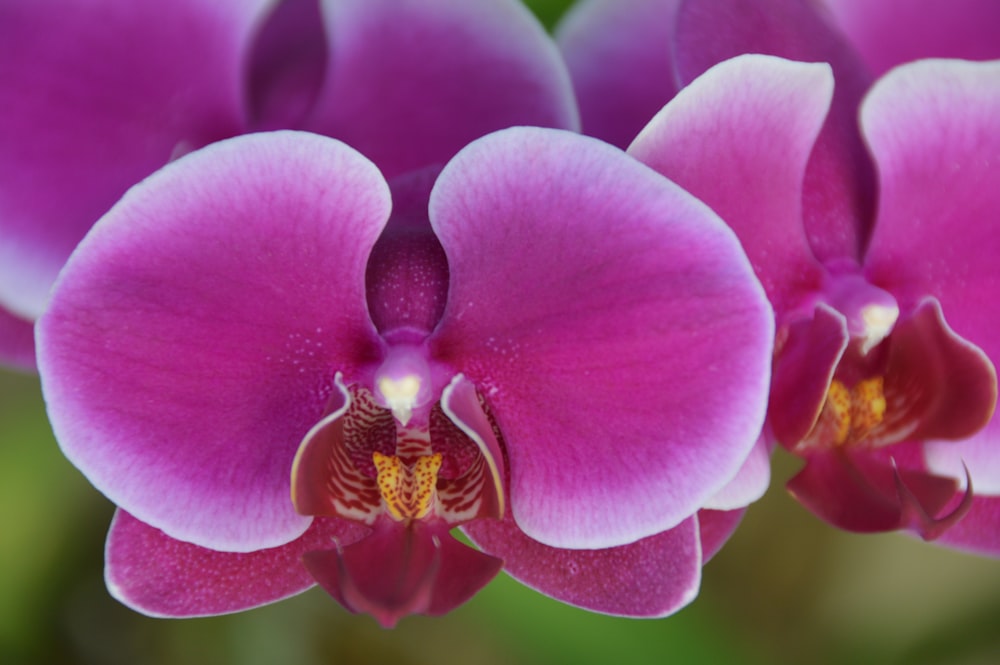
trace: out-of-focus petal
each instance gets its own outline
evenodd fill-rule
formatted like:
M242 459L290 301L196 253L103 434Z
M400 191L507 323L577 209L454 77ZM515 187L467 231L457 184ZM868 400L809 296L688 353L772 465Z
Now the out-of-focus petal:
M986 497L976 496L968 513L956 524L950 527L936 542L951 547L987 556L1000 557L1000 501L1000 497L992 496Z
M779 316L787 313L805 294L818 288L823 271L812 255L802 225L802 185L806 166L831 99L833 80L826 65L797 63L767 56L749 55L720 64L689 85L654 118L629 147L629 153L685 188L713 208L739 237Z
M995 333L1000 322L1000 270L995 262L1000 250L997 222L1000 217L1000 192L996 185L1000 172L1000 62L982 63L936 60L905 65L888 74L875 87L862 108L862 123L879 167L881 186L879 219L866 260L866 269L872 281L891 291L908 306L929 294L936 296L952 330L982 349L995 364L1000 358L1000 337ZM928 446L928 462L933 470L961 478L963 459L971 472L976 492L1000 493L1000 458L995 449L1000 437L1000 420L995 418L985 429L965 442Z
M834 20L864 57L877 76L895 66L911 60L927 58L957 58L973 60L988 60L1000 57L1000 3L992 0L842 0L823 0Z
M844 317L830 307L822 304L816 307L811 318L796 322L780 332L776 344L768 411L768 422L776 441L787 448L794 449L812 432L822 411L834 374L849 343L849 337Z
M745 509L721 511L702 509L697 515L702 552L703 565L713 558L733 534L741 521L746 511Z
M25 371L32 371L36 370L33 323L14 315L0 307L0 365Z
M361 363L376 361L378 339L364 307L364 273L367 256L389 213L389 189L372 163L335 140L306 133L282 132L238 137L201 149L171 164L128 193L96 226L74 253L55 288L50 309L38 324L39 366L51 421L64 452L110 500L168 535L214 549L246 551L283 544L301 534L309 520L296 514L289 499L291 466L298 443L323 414L337 369L349 375Z
M48 2L13 0L0 5L0 173L0 303L26 319L39 316L58 271L89 227L131 186L181 152L239 132L244 124L243 72L253 29L268 0L178 0L169 4L99 0L59 0Z
M531 13L519 1L502 0L325 0L323 5L329 40L329 59L325 83L313 113L304 128L338 137L370 157L388 178L431 164L443 164L468 142L491 131L515 125L534 125L576 129L578 117L569 76L554 44Z
M843 449L819 451L807 457L805 467L787 483L787 488L796 499L820 518L841 529L863 533L882 532L906 528L916 531L928 539L938 535L942 524L952 525L966 508L956 511L947 509L964 494L956 480L927 473L914 460L918 459L919 449L915 444L898 444L884 449L851 451Z
M860 57L817 10L813 3L798 0L684 0L676 19L676 47L678 72L682 83L686 84L716 63L741 54L762 53L800 61L829 63L833 70L836 85L829 114L811 157L802 191L804 219L811 246L820 259L857 258L866 241L870 228L874 203L874 172L857 128L857 108L872 79ZM772 137L765 135L759 138L765 142Z
M384 628L392 628L402 618L411 614L442 615L454 609L465 602L496 576L504 564L501 560L460 543L451 536L443 523L429 524L419 521L404 525L386 518L376 524L370 535L347 547L310 552L305 555L304 563L321 586L339 602L353 612L371 614Z
M755 443L762 423L773 338L773 314L734 235L708 208L675 185L608 144L564 131L517 127L491 135L466 147L443 171L431 196L430 218L448 256L452 283L442 322L430 341L433 357L463 373L477 386L494 414L505 441L510 464L510 497L514 518L527 535L551 546L595 549L624 544L661 532L687 518L734 476Z
M253 47L247 82L250 126L254 129L296 128L311 110L323 81L327 58L326 36L320 10L319 0L279 0L261 27Z
M704 508L722 511L728 511L745 507L762 497L770 484L770 446L762 436L757 442L734 478L704 504Z
M535 541L522 532L510 516L502 521L478 520L462 528L484 551L504 559L504 570L521 583L558 600L593 611L612 615L642 617L661 617L674 613L692 601L698 592L701 576L701 553L696 517L690 517L671 529L633 543L607 549L577 550L554 548Z
M556 28L556 39L569 68L579 104L583 132L623 148L629 144L648 121L677 91L671 47L675 14L681 0L584 0L571 8Z
M109 592L122 603L144 614L160 617L189 617L222 614L244 610L280 600L312 587L316 582L302 564L301 556L311 550L330 547L335 541L347 545L363 536L367 529L354 523L333 519L316 519L302 536L283 546L244 553L219 552L176 540L119 509L115 516L107 539L105 576Z

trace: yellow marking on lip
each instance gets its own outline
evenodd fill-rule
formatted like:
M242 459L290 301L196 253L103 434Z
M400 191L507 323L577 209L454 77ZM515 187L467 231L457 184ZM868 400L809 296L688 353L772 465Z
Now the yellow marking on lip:
M391 516L398 521L420 519L428 515L433 507L436 490L437 478L443 459L440 453L418 457L412 466L406 465L399 457L392 455L384 455L376 451L373 455L373 461L377 471L377 483L384 503Z

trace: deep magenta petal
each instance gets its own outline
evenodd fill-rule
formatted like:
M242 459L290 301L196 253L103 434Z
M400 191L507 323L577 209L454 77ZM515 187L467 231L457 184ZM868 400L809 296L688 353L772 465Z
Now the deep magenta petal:
M560 549L545 545L525 535L509 516L503 521L478 520L462 528L483 551L503 558L505 571L520 582L557 600L589 610L613 615L637 617L662 617L674 613L692 601L698 592L701 576L701 554L696 517L690 517L671 529L627 545L597 550Z
M303 128L338 137L370 157L389 178L432 164L443 164L468 142L488 132L518 124L576 128L578 119L569 76L553 42L522 3L499 0L325 0L323 5L330 47L325 83L313 113Z
M872 221L875 187L873 169L857 127L857 108L872 79L859 56L819 12L816 3L799 0L685 0L677 16L676 42L677 66L681 82L686 84L715 64L740 54L759 53L808 62L826 62L832 67L836 84L829 115L817 140L802 187L804 221L812 249L820 259L857 258L864 246Z
M927 534L935 527L938 520L951 521L955 517L950 507L965 494L956 480L931 474L906 462L913 457L902 444L877 451L836 449L817 452L807 457L805 467L788 482L787 488L797 500L819 517L841 529L863 533L881 532L909 528Z
M689 517L734 476L755 443L761 426L771 355L773 315L734 235L703 204L617 149L596 140L557 130L519 128L493 134L468 146L444 169L431 196L431 221L448 256L452 282L444 317L430 341L433 357L465 374L483 395L505 439L510 466L510 501L516 521L529 536L556 547L607 548L658 533Z
M556 39L569 68L580 109L582 132L625 149L654 114L676 94L678 88L673 69L673 20L681 0L584 0L572 6L556 28Z
M0 307L0 365L24 371L31 372L36 370L35 356L34 329L33 323L11 313Z
M502 561L461 544L449 535L446 527L414 522L406 525L386 519L378 523L370 535L347 547L306 553L304 564L320 585L351 612L371 614L384 628L393 628L401 618L413 614L443 615L467 601L501 570Z
M701 543L703 564L713 558L732 535L740 523L746 511L744 508L737 510L699 510L697 517L699 525L699 535Z
M266 0L177 1L163 7L158 3L105 0L62 0L40 3L29 0L10 0L0 6L0 187L0 303L26 319L39 316L56 274L87 230L131 186L182 152L244 130L243 70L255 22L259 19Z
M318 518L302 536L281 547L244 553L218 552L171 538L119 509L112 523L106 546L106 582L111 595L131 608L148 615L160 617L189 617L221 614L240 611L277 601L312 587L315 582L300 560L303 553L338 542L347 545L364 535L365 528L346 521Z
M813 429L820 415L836 369L849 343L849 337L844 317L826 305L818 305L811 318L795 322L779 332L776 344L768 411L768 422L776 441L790 450L795 449Z
M990 60L1000 57L1000 40L997 33L1000 28L1000 5L994 0L885 0L823 0L837 24L846 34L854 47L860 51L875 74L879 75L902 63L923 58L957 58L971 60Z
M174 162L129 192L95 227L71 258L54 292L50 309L38 325L39 366L50 418L63 451L109 499L170 536L216 549L244 551L279 545L298 536L309 521L295 513L289 495L292 460L300 440L323 415L337 369L347 374L377 359L379 341L365 310L364 263L389 213L389 190L375 167L359 154L333 139L303 133L281 132L243 136L209 146Z
M832 82L828 66L796 63L765 56L743 56L715 67L685 88L647 125L629 148L629 153L685 188L713 208L738 235L779 316L785 316L807 293L818 288L823 274L810 249L802 223L802 183L808 161L830 101Z
M254 129L268 129L297 128L311 110L319 93L328 59L326 37L318 0L281 0L277 3L271 2L273 9L259 30L254 43L247 81L250 126Z

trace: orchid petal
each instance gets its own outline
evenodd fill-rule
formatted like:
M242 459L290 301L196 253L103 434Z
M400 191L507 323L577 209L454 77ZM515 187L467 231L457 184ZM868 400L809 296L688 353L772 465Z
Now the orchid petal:
M687 518L734 476L754 444L761 427L772 345L773 315L733 234L712 212L676 186L609 145L564 131L515 127L468 145L443 171L431 196L430 219L448 256L452 282L444 317L430 341L433 357L467 375L483 395L503 435L510 466L510 500L516 523L531 537L551 546L595 549L623 544L661 532Z
M770 482L770 447L765 438L760 437L734 478L727 483L721 490L704 503L704 508L720 511L729 511L745 507L759 499L765 494Z
M857 259L866 240L872 220L875 185L871 163L858 131L857 106L872 80L860 58L838 32L827 23L812 2L797 0L685 0L677 16L676 52L678 69L682 83L690 82L714 64L741 54L762 53L800 61L826 62L832 67L836 83L829 115L815 145L802 188L804 221L812 248L820 260ZM767 143L773 135L747 137Z
M678 87L674 77L672 51L673 21L681 0L586 0L571 7L555 29L556 39L570 72L580 107L582 129L586 134L625 148L653 115L676 94Z
M251 126L256 129L277 129L298 127L312 108L320 89L327 61L326 38L318 0L279 0L259 31L253 48L248 79L249 114Z
M714 557L735 531L739 525L746 511L745 509L723 511L702 509L697 515L699 526L699 533L702 551L703 564L707 562Z
M1000 556L1000 531L997 527L1000 522L1000 498L993 496L986 497L976 496L968 513L956 524L951 527L936 541L940 544L983 555L996 557Z
M891 531L911 527L929 537L931 531L937 530L940 522L952 523L957 515L945 509L961 494L957 480L931 474L906 462L907 458L916 458L915 454L902 443L890 448L861 450L856 453L842 449L819 451L807 457L805 467L788 482L787 488L796 499L822 519L841 529L863 533Z
M25 319L40 316L56 274L89 227L132 185L170 160L175 154L239 132L243 126L242 72L253 30L267 0L176 0L167 11L158 3L103 0L62 0L40 3L29 0L5 2L0 7L0 220L0 303Z
M51 307L38 326L39 367L53 428L67 457L112 501L172 537L215 549L248 551L282 544L300 535L309 521L294 512L289 496L291 467L297 444L322 415L338 369L347 374L378 359L378 339L364 307L364 273L367 256L389 213L389 189L372 163L335 140L304 133L284 132L237 137L199 150L171 164L128 193L96 226L75 252L55 288Z
M821 304L815 308L812 318L793 323L780 335L775 347L775 361L773 370L769 403L768 420L777 442L791 450L797 448L813 430L820 416L837 367L850 341L844 317L828 306ZM821 436L818 441L828 440Z
M1000 28L1000 5L994 0L923 0L918 3L911 0L824 0L825 5L835 21L863 56L876 75L881 75L893 67L908 61L926 58L959 58L969 60L988 60L1000 57L1000 40L997 33Z
M751 55L740 57L714 67L678 94L643 130L629 148L629 153L675 182L711 206L737 233L777 312L786 314L804 293L818 288L823 271L814 259L802 227L802 183L808 160L831 98L833 82L827 65L796 63L772 57Z
M315 582L300 560L305 552L329 545L335 541L348 545L364 535L365 528L346 521L318 518L301 537L277 548L241 553L218 552L171 538L119 509L112 523L106 546L106 582L111 595L134 610L156 617L189 617L215 615L246 610L294 595L314 586Z
M501 0L325 0L324 6L330 48L325 85L304 128L340 138L374 160L388 178L432 164L443 164L466 143L493 130L520 124L574 128L579 124L570 79L554 44L534 17L520 2Z
M1000 169L1000 62L926 61L903 66L886 75L875 87L862 108L862 123L879 168L881 184L879 219L866 260L866 269L872 281L894 292L909 307L929 293L938 299L953 331L980 348L995 363L1000 357L1000 340L995 333L1000 316L996 296L1000 289L1000 275L994 258L1000 253L1000 240L995 231L1000 195L995 185ZM978 492L1000 494L1000 457L994 450L1000 431L1000 420L994 418L985 429L963 442L928 445L928 465L936 472L962 478L962 462L968 465Z
M633 543L606 549L586 550L554 548L535 541L522 532L509 516L503 521L479 520L462 528L477 545L487 552L503 559L505 571L523 584L560 601L589 610L612 615L638 617L663 617L678 611L694 599L699 589L701 577L701 555L696 518L690 517L671 529Z
M0 365L25 371L34 371L36 367L33 323L14 315L0 307Z
M304 558L305 565L321 586L346 608L354 612L371 614L384 628L392 628L402 617L412 614L444 615L468 600L501 570L504 562L460 543L450 536L445 528L418 522L403 525L387 519L378 523L370 535L347 547L307 553Z

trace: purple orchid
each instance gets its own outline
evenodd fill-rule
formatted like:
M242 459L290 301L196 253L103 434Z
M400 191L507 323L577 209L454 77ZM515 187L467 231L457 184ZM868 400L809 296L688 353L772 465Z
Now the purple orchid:
M788 485L799 501L832 524L858 532L906 528L954 546L992 555L1000 554L996 525L1000 510L1000 454L995 447L999 424L991 421L998 391L992 359L1000 358L1000 338L993 332L1000 315L989 299L1000 280L993 258L1000 251L990 227L1000 210L994 182L1000 162L1000 73L997 62L926 61L899 67L870 87L871 77L864 61L807 1L781 0L752 3L689 0L655 3L673 35L673 68L680 84L690 82L637 137L628 151L705 201L735 228L775 308L778 326L767 435L804 459L805 467ZM592 59L589 68L575 68L582 85L609 92L607 73ZM833 3L842 17L901 3ZM740 53L766 53L831 65L801 64L760 56L745 56L713 66ZM883 63L914 54L896 44L880 50ZM1000 47L991 34L986 51L969 44L961 54L989 53ZM996 4L973 3L981 17L996 16ZM573 19L580 25L599 25L592 16ZM894 30L908 34L897 13ZM596 2L587 11L610 11Z
M576 112L567 74L555 48L533 16L516 0L281 0L176 0L165 5L127 0L1 0L0 5L0 251L0 362L26 369L33 368L32 324L43 310L55 276L85 232L130 187L175 157L217 140L260 129L295 128L339 137L372 158L389 178L434 163L438 168L473 138L517 123L575 129Z
M513 576L549 595L598 612L642 616L667 615L696 594L702 561L729 535L741 511L698 511L753 483L735 482L764 421L774 316L735 236L705 205L607 143L557 130L516 127L470 143L432 180L424 171L388 184L372 163L339 141L307 133L275 132L232 138L181 157L130 191L86 236L59 277L49 308L38 323L39 366L52 424L65 454L120 508L107 543L108 588L125 603L152 615L189 616L241 610L299 592L317 582L348 609L371 613L387 627L408 613L445 613L470 597L504 566ZM460 525L482 551L458 543L448 532Z

